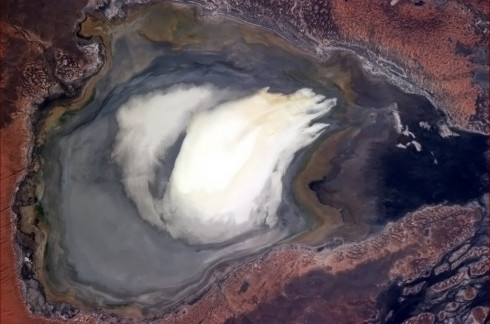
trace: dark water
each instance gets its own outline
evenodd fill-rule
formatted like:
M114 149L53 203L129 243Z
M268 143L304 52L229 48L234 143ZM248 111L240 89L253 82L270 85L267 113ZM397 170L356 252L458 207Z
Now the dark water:
M424 97L405 93L398 89L379 80L371 78L360 69L353 69L353 80L352 87L357 96L355 103L363 107L379 107L372 110L376 115L377 123L367 123L367 115L354 122L362 126L361 132L353 136L346 136L343 146L332 162L332 170L322 178L312 182L309 187L314 190L322 203L342 208L345 219L360 219L380 225L398 219L407 213L423 206L445 203L450 204L461 204L480 199L488 190L488 140L486 136L452 129L454 136L444 137L440 135L447 122L443 113L439 111ZM402 126L402 134L397 133L393 124L393 117L390 112L394 108L398 111ZM356 208L352 208L353 200L346 197L357 197L358 203ZM412 143L415 140L421 147L419 152ZM397 147L399 143L407 148ZM369 140L378 136L376 141ZM343 186L347 182L352 185ZM403 134L406 129L410 132Z
M416 209L423 205L433 205L442 203L453 204L464 204L474 199L478 199L488 192L487 157L488 148L487 137L477 134L472 134L460 132L460 136L442 139L436 131L417 131L417 140L424 144L421 153L413 149L402 150L391 148L375 159L373 171L378 172L380 176L378 187L381 199L379 199L378 207L381 213L389 220L398 219L408 212Z
M442 318L436 319L436 323L444 323L444 317L457 323L462 323L466 321L472 309L479 306L488 307L488 273L477 276L468 276L463 280L441 291L435 291L430 288L435 284L442 282L460 273L468 273L468 269L478 261L483 260L481 254L470 257L463 255L464 261L451 264L451 256L462 247L458 246L443 256L433 269L428 271L422 276L408 283L400 282L396 280L391 283L388 288L377 296L377 305L381 311L381 323L388 323L393 324L400 323L423 312L429 312L433 314L444 314ZM488 218L484 218L480 223L476 235L468 242L470 247L483 249L488 247ZM476 290L476 297L469 300L461 297L461 293L466 289L471 287ZM411 294L404 294L404 289L412 287L422 285L418 292ZM434 271L443 264L452 265L445 271ZM452 311L449 305L454 303L458 306Z
M396 147L383 145L372 149L372 157L366 167L366 176L372 179L368 174L376 173L375 190L377 194L377 210L381 216L380 221L397 219L421 206L444 203L453 204L464 204L472 200L481 198L488 190L488 138L482 135L460 131L454 131L460 136L440 137L439 128L445 117L428 100L420 96L404 94L397 89L391 89L380 82L366 82L367 75L358 73L353 86L356 92L362 94L357 102L362 105L389 104L395 101L399 108L402 122L415 135L416 139L422 146L420 153L411 146L404 150ZM414 138L401 135L394 139L395 143L407 144ZM420 126L421 120L426 122L431 126L428 130Z
M419 153L411 146L404 150L393 146L372 149L372 159L366 168L366 173L373 172L379 174L375 189L378 194L378 211L388 220L398 219L408 212L414 210L423 205L429 205L443 203L463 204L471 200L479 198L488 191L488 138L484 135L455 131L460 136L453 136L446 138L441 137L439 133L439 127L443 120L443 114L435 109L433 105L426 99L415 95L410 96L396 91L385 91L386 87L380 84L363 82L366 76L359 75L354 88L364 94L360 99L360 104L372 104L378 100L387 100L383 103L396 102L399 108L402 121L416 137L416 141L422 145L422 149ZM395 139L397 143L406 144L414 138L401 135ZM429 130L420 127L421 120L431 125ZM376 98L375 94L383 93L383 99Z

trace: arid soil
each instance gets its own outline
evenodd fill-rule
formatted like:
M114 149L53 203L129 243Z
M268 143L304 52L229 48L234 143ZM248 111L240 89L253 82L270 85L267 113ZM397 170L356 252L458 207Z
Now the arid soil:
M337 1L314 0L306 1L287 1L273 0L264 2L258 1L222 0L216 2L219 10L230 15L268 27L292 41L307 47L303 40L310 39L310 50L322 54L324 48L330 46L340 46L358 50L378 65L374 68L375 72L387 74L397 82L405 80L415 84L447 112L455 125L480 132L488 133L488 47L488 20L489 6L487 1L411 1L403 0L381 1L367 1L359 0Z
M12 207L19 182L34 166L30 160L33 143L33 122L43 108L43 103L46 99L63 98L74 98L80 95L83 82L100 68L101 63L98 46L81 47L75 43L73 35L77 21L81 16L80 11L86 5L85 1L68 1L64 3L49 1L2 1L1 20L1 101L1 186L0 190L1 210L1 323L39 323L39 319L33 319L23 300L19 282L20 268L13 242L16 228L15 217Z
M344 2L333 1L331 10L336 21L354 21L355 23L338 24L339 32L346 41L356 43L371 50L381 56L387 58L403 68L408 79L430 93L439 105L445 108L455 123L463 127L488 133L488 82L477 82L477 75L488 70L488 37L485 32L488 28L488 2L482 1L463 2L455 1L372 1L348 1Z
M202 321L206 323L283 323L287 322L308 323L314 319L319 323L357 323L387 321L390 309L385 309L377 303L379 296L389 289L389 280L395 281L402 291L399 297L415 294L417 289L445 290L469 280L471 276L483 276L488 270L488 247L483 246L471 253L469 248L458 254L458 249L475 234L475 225L480 224L481 214L472 208L450 207L435 207L423 209L407 216L400 222L388 225L383 232L363 242L342 247L336 250L309 250L293 247L272 251L263 259L243 266L232 273L222 282L215 284L203 298L191 306L182 307L175 316L170 317L169 323L190 323ZM455 264L469 258L473 258L471 263L447 279L433 283L425 282L427 274L441 267L456 268ZM451 255L451 265L441 262L445 251L454 251ZM458 289L464 290L464 285Z
M488 248L470 242L477 226L482 226L482 216L474 207L428 207L389 226L378 235L360 243L335 250L316 251L293 247L274 250L258 261L245 265L222 277L204 295L157 322L183 323L217 323L284 322L284 317L299 322L359 323L370 318L373 323L380 318L390 318L390 309L381 308L383 294L390 290L390 282L398 282L403 289L397 296L407 299L422 289L432 289L435 295L450 289L458 296L458 305L449 306L438 314L420 313L413 323L430 322L436 316L450 318L461 305L470 305L477 293L465 283L477 281L488 274ZM385 66L377 72L393 75L395 81L408 81L425 91L439 107L447 111L455 125L488 134L488 65L488 3L484 1L366 1L356 0L328 2L324 0L294 1L258 1L221 0L209 6L223 13L273 29L290 40L322 54L326 46L344 46L364 52L372 62ZM31 162L34 135L33 123L46 108L44 101L58 99L68 101L83 96L83 85L100 69L104 51L96 45L96 40L82 40L73 36L87 1L18 1L4 0L1 4L1 143L1 185L0 189L1 213L1 296L0 323L38 323L55 321L32 315L23 300L20 263L14 242L17 225L13 205L19 183L27 173L37 166ZM90 6L113 18L124 14L124 6L93 1ZM488 308L477 306L468 310L478 324L488 319ZM114 321L113 317L105 315L96 317L81 313L73 319L77 322ZM424 284L428 272L438 272L449 275ZM364 281L367 288L362 292L349 290L349 284ZM63 314L60 310L52 309L46 313Z

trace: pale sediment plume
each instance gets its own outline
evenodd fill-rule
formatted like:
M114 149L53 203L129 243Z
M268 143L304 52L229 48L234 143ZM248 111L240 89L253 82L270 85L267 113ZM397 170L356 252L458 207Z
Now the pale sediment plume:
M206 102L214 103L213 97L217 95L217 91L210 86L203 86L194 88L176 87L167 91L155 92L130 98L118 111L117 118L119 129L113 154L113 158L122 167L123 179L127 193L134 201L142 218L154 224L158 224L158 217L155 213L152 196L149 191L148 184L155 176L155 168L158 164L159 157L176 141L178 136L189 120L192 112L197 110L201 107L206 107Z
M169 232L174 238L181 238L193 244L222 242L263 226L273 227L277 221L277 210L281 202L282 188L282 179L295 153L312 142L327 125L322 123L314 123L315 119L327 113L336 102L305 88L288 95L277 93L269 93L267 89L263 89L249 96L211 107L224 92L210 86L188 87L181 86L162 94L152 94L131 99L118 111L117 118L120 127L113 156L124 171L123 181L128 194L137 206L140 216L154 225ZM148 184L153 182L158 160L184 131L186 135L169 180L169 185L162 198L154 198L150 193Z

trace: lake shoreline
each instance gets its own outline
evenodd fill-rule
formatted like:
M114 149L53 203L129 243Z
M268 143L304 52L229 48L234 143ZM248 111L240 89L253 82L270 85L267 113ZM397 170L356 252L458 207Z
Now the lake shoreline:
M14 171L10 177L5 177L2 173L2 206L11 206L12 203L8 201L12 196L15 191L19 188L23 189L24 185L17 186L18 183L23 181L26 174L30 172L31 167L36 169L36 163L30 161L31 151L34 150L31 126L33 122L32 115L29 108L25 108L31 106L30 102L27 100L18 106L24 107L24 111L18 111L17 115L23 117L18 117L9 125L2 129L2 170L6 170L10 168ZM10 274L5 276L10 278L7 285L2 284L2 293L7 290L22 299L18 293L18 288L19 284L15 282L18 276L19 266L17 262L11 263L14 258L18 260L26 256L16 258L14 251L15 249L22 250L17 247L11 247L11 241L20 242L18 238L13 239L16 225L9 222L10 219L14 219L9 207L2 210L2 266L5 265L11 269ZM19 314L24 314L27 323L32 319L31 315L24 307L23 302L20 308L18 307ZM98 81L94 78L83 87L88 89ZM13 298L9 305L2 305L2 309L6 307L11 308L16 303L16 299ZM94 318L90 316L88 317L82 311L77 317L78 320L85 318ZM67 316L76 311L68 308L66 314L61 316ZM54 309L53 313L59 315L60 309ZM17 212L21 205L16 205L13 210ZM5 163L3 159L8 155L9 161ZM86 90L83 92L86 97L89 91ZM102 66L107 67L107 62L104 62ZM19 134L21 129L24 135ZM45 321L52 321L49 318ZM4 313L2 310L2 319Z

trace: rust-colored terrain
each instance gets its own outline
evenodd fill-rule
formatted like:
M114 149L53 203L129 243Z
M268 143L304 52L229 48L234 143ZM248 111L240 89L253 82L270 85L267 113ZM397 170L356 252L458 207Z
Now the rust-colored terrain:
M475 233L475 228L481 224L481 213L471 208L449 207L427 208L407 216L400 222L388 225L383 232L363 242L342 247L335 250L307 250L293 246L273 251L261 260L243 266L232 273L222 282L215 284L203 299L191 306L183 307L177 315L172 317L169 323L220 323L363 323L388 322L391 310L388 305L399 298L410 299L424 288L446 301L443 292L451 290L457 294L465 294L471 278L483 278L488 271L488 246L471 248L465 244ZM449 272L449 268L456 271L444 280L430 282L428 273ZM457 317L448 310L439 314L427 313L423 316ZM451 251L447 262L442 261L445 251ZM469 305L476 296L470 295L465 302ZM465 300L458 301L460 306L464 307ZM390 290L394 290L392 296L387 295ZM453 302L450 297L447 303Z
M390 0L381 1L361 0L329 1L324 0L292 1L271 0L265 1L220 0L218 7L224 12L269 28L274 30L291 41L305 46L304 39L309 39L310 50L321 54L326 46L336 46L347 47L361 53L377 65L374 69L379 73L390 74L396 83L407 81L416 85L434 100L437 105L446 110L455 125L481 132L488 133L488 21L489 5L487 1L476 0L470 1L444 1L432 0L426 1Z
M405 323L428 323L451 318L458 323L463 323L462 315L468 323L487 323L489 308L471 306L479 288L488 284L488 247L477 242L478 229L487 231L488 223L475 207L428 207L407 216L366 241L332 250L309 250L292 246L274 250L261 259L224 274L200 299L192 300L161 321L173 323L258 323L285 323L345 323L376 322L382 319L398 324L394 308L404 306L409 307L411 298L418 298L424 289L424 303L431 311L420 311L419 315ZM394 75L394 82L410 82L428 93L438 106L448 112L454 125L488 134L488 1L365 1L361 0L331 1L321 0L295 1L279 0L259 1L223 0L202 2L214 9L274 30L296 44L323 55L327 46L342 46L361 51L382 73ZM85 42L73 36L88 0L66 1L5 1L1 2L1 143L1 185L0 189L1 213L1 296L0 323L40 323L53 321L30 313L25 304L20 282L21 268L16 251L17 227L13 204L19 183L32 168L31 157L34 138L33 122L45 106L45 100L71 100L81 95L85 82L100 69L102 51L93 40ZM119 6L92 1L90 10L97 10L108 16L117 16ZM93 317L81 313L73 319L78 322L112 321L110 316ZM63 315L63 310L54 307L45 313ZM445 309L430 308L436 299Z
M39 319L33 319L23 300L19 283L20 267L14 247L15 218L12 207L18 184L33 166L30 160L31 150L33 146L33 122L46 99L63 98L72 98L78 95L85 78L94 73L100 64L97 49L82 48L75 43L73 35L77 21L81 16L80 10L86 5L86 1L1 1L1 17L1 141L0 145L1 155L1 186L0 190L1 210L1 323L39 323Z
M340 36L347 42L368 48L376 54L386 58L404 69L407 79L428 92L440 106L446 110L454 123L463 127L483 132L488 132L488 73L488 1L482 1L354 1L332 1L332 14L336 21L349 21L353 23L338 24Z

